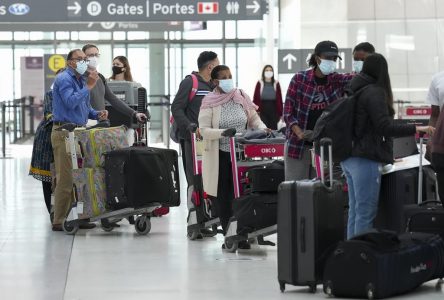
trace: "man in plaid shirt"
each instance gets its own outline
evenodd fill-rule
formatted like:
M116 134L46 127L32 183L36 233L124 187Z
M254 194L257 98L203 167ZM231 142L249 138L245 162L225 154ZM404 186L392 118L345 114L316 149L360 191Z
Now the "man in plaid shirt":
M286 133L287 141L285 149L285 180L297 180L306 179L311 177L315 174L312 173L310 149L312 148L312 143L304 140L304 138L308 138L314 128L316 122L322 113L326 106L343 96L345 88L349 83L354 74L339 74L334 72L336 68L336 60L341 58L338 53L338 47L334 42L328 41L323 41L317 44L309 61L310 69L296 73L292 79L288 88L284 108L284 117L287 127Z

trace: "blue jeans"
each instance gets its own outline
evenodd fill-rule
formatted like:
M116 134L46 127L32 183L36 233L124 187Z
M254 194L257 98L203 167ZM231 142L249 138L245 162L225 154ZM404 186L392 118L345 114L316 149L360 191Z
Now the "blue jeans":
M356 235L358 235L372 228L374 219L376 216L378 204L381 179L380 167L381 163L364 158L352 157L340 163L345 174L348 186L349 206L349 210L347 232L347 239L349 239Z

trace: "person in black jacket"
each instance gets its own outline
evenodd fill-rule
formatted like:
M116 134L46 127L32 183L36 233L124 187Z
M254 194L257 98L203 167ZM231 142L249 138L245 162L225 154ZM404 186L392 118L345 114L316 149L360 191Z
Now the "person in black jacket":
M349 212L347 232L348 239L370 229L376 215L380 188L382 164L393 164L393 145L391 137L412 135L419 131L432 133L434 127L424 126L417 126L409 124L398 124L394 122L393 98L388 70L387 60L380 54L376 53L367 57L364 62L362 72L352 79L350 87L357 95L354 120L354 143L351 157L340 163L346 176L349 192Z
M186 76L181 82L178 90L171 107L172 115L179 129L179 137L182 153L182 160L188 185L187 194L188 197L187 202L188 210L193 207L191 200L191 192L193 188L193 168L192 163L191 140L190 127L194 125L198 125L198 117L203 97L213 90L215 87L211 80L211 71L220 63L216 53L209 51L205 51L199 54L197 61L199 72L193 72L198 81L197 91L195 91L195 96L190 99L190 94L193 87L193 80L190 75ZM199 138L199 130L197 133Z

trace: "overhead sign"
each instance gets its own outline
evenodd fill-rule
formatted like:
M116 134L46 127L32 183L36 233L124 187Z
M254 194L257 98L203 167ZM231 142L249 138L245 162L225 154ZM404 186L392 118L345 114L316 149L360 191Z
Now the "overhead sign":
M175 22L100 22L74 23L17 23L9 23L1 24L1 31L54 31L54 28L57 28L57 31L148 31L152 32L167 31L181 31L186 30L190 26L197 26L193 23L200 23L200 29L204 29L205 25L204 22L179 22L175 21Z
M62 68L66 67L66 61L67 55L53 54L45 54L43 59L44 67L44 84L45 92L49 91L50 90L54 80L57 71Z
M187 21L230 20L261 20L267 9L266 0L207 1L191 0L129 0L125 1L119 0L110 1L106 0L99 0L95 1L87 0L19 0L20 4L13 0L0 1L0 23L6 22L114 22Z
M309 67L307 63L314 49L279 49L278 52L278 72L281 74L293 74L300 71L307 69ZM341 55L342 60L337 59L337 65L336 72L345 73L352 71L352 48L342 48L338 49L340 57Z

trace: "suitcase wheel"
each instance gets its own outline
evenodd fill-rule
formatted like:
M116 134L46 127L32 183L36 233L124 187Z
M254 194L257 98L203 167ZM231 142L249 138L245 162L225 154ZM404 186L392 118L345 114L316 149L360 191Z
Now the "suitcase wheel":
M71 222L64 220L62 224L62 226L63 230L66 234L73 235L78 231L79 227L79 225L77 224L72 224Z
M188 229L187 234L188 239L193 241L194 240L198 239L202 239L203 237L201 233L197 230L189 230Z
M236 241L227 241L227 239L224 243L225 247L225 250L230 253L233 253L237 251L238 247L238 242Z
M149 233L151 229L151 222L149 217L145 216L140 216L135 220L135 224L134 224L136 232L140 235L145 235Z
M317 289L317 285L316 283L313 283L309 284L309 289L310 293L316 293Z
M102 219L101 222L101 226L102 230L104 230L106 232L110 232L116 227L112 226L112 224L106 219Z
M374 296L375 292L374 287L372 283L369 283L366 288L367 299L368 298L370 300L374 299L375 295Z
M443 290L442 289L442 285L444 282L442 278L438 279L436 286L436 290L439 291Z
M279 284L281 293L283 293L285 290L285 282L283 281L279 281Z
M326 295L328 295L328 297L333 297L333 295L332 282L329 280L330 281L326 281L323 286L323 290Z

